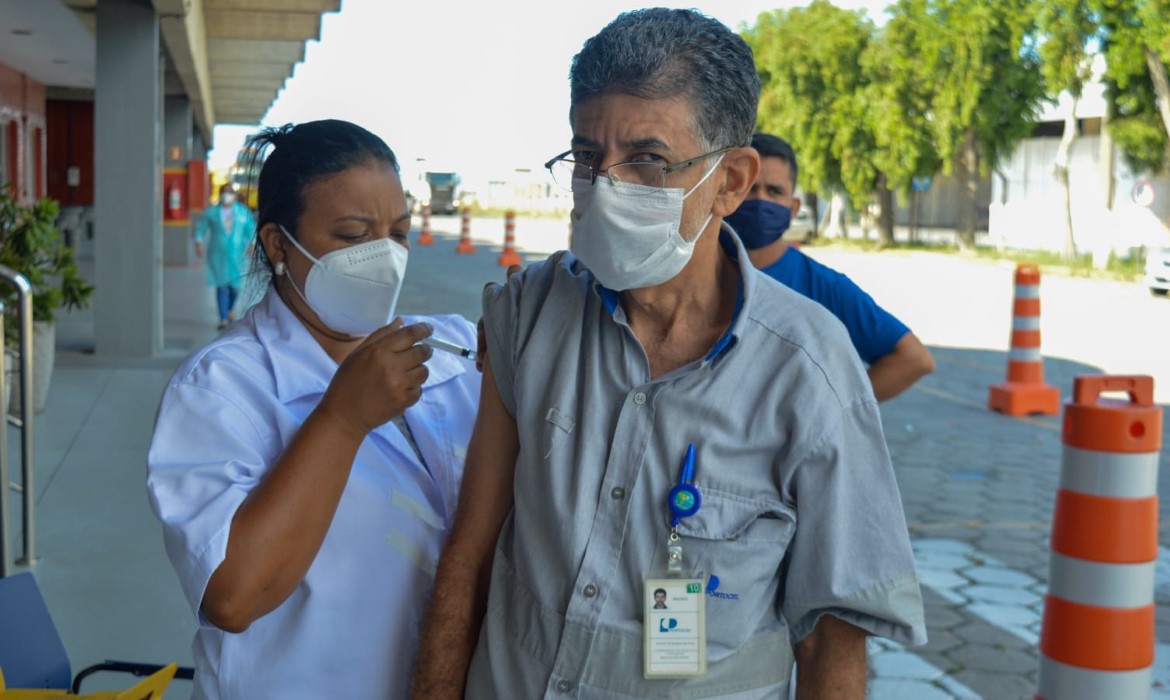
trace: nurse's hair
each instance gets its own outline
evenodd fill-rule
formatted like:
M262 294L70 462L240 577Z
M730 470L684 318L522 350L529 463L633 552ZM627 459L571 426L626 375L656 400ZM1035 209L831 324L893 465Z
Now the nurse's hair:
M572 61L570 72L570 114L584 102L595 96L613 93L648 99L685 98L693 111L695 136L701 147L707 150L748 145L755 127L761 86L752 51L745 40L722 23L695 10L659 8L638 9L622 13L586 42Z
M360 126L343 120L328 119L267 128L247 140L243 150L248 155L247 172L254 172L261 162L257 186L257 234L268 222L279 225L296 238L299 220L305 209L304 193L309 186L321 179L355 167L378 163L388 164L398 173L399 165L395 154L381 138ZM254 246L253 272L265 276L265 284L272 272L272 264L261 244Z

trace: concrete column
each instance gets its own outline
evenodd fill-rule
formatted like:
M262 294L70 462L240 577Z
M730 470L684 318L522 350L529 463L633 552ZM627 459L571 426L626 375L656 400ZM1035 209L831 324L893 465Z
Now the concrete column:
M162 351L162 230L161 71L159 21L152 6L144 0L101 0L96 6L95 158L95 353L108 357L153 357Z
M189 160L206 160L207 156L208 150L203 138L202 132L194 128L192 138L191 155Z
M166 96L164 104L164 169L173 174L182 170L185 184L188 161L194 158L192 152L193 110L189 99L185 96ZM180 220L171 220L164 218L163 237L163 259L165 265L186 265L195 262L191 233L193 223L188 216ZM187 199L187 186L182 186L182 199ZM183 206L189 213L192 203L184 201ZM196 203L202 209L203 203Z

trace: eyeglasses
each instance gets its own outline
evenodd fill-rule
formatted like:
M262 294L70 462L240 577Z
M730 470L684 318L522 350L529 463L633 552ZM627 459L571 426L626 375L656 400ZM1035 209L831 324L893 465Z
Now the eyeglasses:
M658 162L627 162L615 164L600 170L589 164L571 159L572 151L567 151L549 160L545 165L549 171L554 182L558 187L571 192L573 180L587 180L594 186L599 175L605 175L616 188L625 185L635 185L648 188L661 189L668 186L671 175L709 158L725 153L735 147L725 147L681 162L665 166Z

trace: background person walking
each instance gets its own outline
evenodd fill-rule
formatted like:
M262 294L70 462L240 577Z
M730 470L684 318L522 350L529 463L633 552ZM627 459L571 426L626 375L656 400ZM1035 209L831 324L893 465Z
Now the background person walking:
M247 259L251 257L252 243L255 232L254 219L249 209L239 201L235 189L230 184L221 187L218 205L208 208L197 221L195 229L195 249L198 256L203 258L206 251L206 267L209 284L215 289L219 320L217 328L222 329L235 317L234 310Z

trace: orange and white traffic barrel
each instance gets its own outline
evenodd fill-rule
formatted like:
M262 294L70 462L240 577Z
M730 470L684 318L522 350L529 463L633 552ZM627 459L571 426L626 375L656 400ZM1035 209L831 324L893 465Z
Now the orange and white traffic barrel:
M508 267L514 265L522 265L522 260L515 248L515 212L512 210L507 210L505 214L505 237L504 248L499 258L498 263L500 267Z
M1074 395L1065 408L1062 434L1063 450L1060 481L1054 510L1050 551L1049 589L1045 600L1040 641L1041 658L1036 700L1081 700L1149 698L1155 643L1155 568L1158 556L1158 516L1157 471L1162 429L1161 408L1154 404L1152 376L1082 376L1075 379ZM1125 391L1128 401L1100 398L1105 391Z
M434 240L431 228L431 208L429 204L422 207L421 218L421 230L417 241L417 245L422 246L434 246Z
M475 251L475 247L470 238L470 225L471 219L470 212L470 208L464 207L461 211L461 228L460 239L456 248L456 253L461 254L473 254Z
M1044 382L1043 361L1040 348L1040 269L1034 264L1025 263L1016 266L1011 338L1006 381L989 387L988 409L1014 416L1034 414L1055 415L1060 411L1060 391Z

